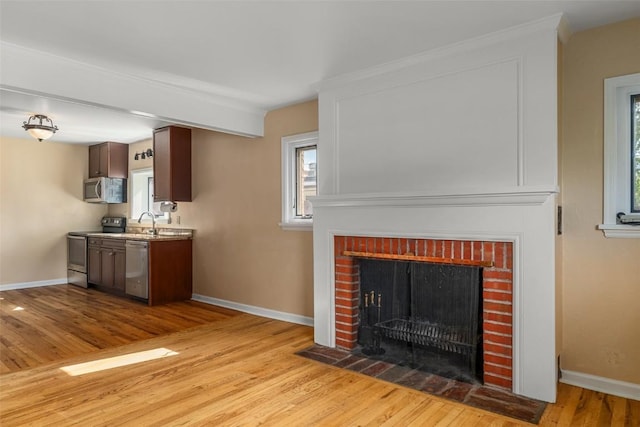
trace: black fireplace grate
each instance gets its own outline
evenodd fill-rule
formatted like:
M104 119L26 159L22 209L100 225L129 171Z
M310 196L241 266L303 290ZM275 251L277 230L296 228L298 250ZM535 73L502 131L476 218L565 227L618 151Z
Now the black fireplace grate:
M375 327L381 337L387 338L419 345L433 347L442 350L455 353L467 355L475 355L476 347L480 338L477 334L473 337L468 328L463 328L452 326L447 326L427 321L421 320L392 319L384 322L377 323Z
M360 322L357 341L363 346L362 353L374 356L386 354L390 357L394 355L413 364L420 363L428 369L448 370L447 366L453 369L451 374L480 381L479 375L482 368L482 271L480 267L397 261L360 260L361 289Z

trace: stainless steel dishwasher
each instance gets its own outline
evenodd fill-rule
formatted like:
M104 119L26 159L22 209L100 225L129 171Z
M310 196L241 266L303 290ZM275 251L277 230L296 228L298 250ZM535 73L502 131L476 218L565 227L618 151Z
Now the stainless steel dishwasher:
M126 251L126 275L125 294L148 300L148 242L140 241L127 240L125 245Z

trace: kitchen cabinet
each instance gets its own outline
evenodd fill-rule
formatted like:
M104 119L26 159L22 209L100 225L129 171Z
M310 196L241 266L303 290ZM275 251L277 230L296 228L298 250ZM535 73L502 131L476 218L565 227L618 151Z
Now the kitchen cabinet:
M121 237L89 237L88 238L88 280L89 284L99 290L123 296L128 295L126 291L127 261L126 240L142 240L147 242L148 246L147 266L148 274L148 297L146 301L148 305L157 305L180 301L189 300L192 296L192 265L193 259L191 238L164 238L160 237L136 239ZM141 266L138 270L142 270L146 266ZM131 266L135 272L135 266Z
M89 256L88 269L88 282L102 289L120 294L124 294L126 275L125 263L126 257L124 240L112 239L89 238L88 247Z
M99 177L124 178L128 178L128 145L114 142L106 142L100 144L89 146L89 178Z
M191 129L173 126L153 130L153 139L154 189L154 201L171 201L175 202L182 201L190 202L192 198L191 183Z
M182 240L152 241L149 244L149 294L148 305L157 305L177 301L189 300L192 296L192 239Z

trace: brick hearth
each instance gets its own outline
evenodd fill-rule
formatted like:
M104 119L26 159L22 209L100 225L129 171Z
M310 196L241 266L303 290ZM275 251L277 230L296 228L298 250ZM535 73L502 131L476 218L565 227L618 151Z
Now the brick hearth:
M350 251L392 255L401 255L412 254L416 256L437 258L445 262L456 260L490 262L493 266L483 268L483 337L484 383L511 390L513 381L512 368L512 323L513 246L511 242L471 241L349 236L334 236L335 256L335 312L336 344L339 348L350 350L356 348L359 319L359 266L358 257L344 256L344 251Z

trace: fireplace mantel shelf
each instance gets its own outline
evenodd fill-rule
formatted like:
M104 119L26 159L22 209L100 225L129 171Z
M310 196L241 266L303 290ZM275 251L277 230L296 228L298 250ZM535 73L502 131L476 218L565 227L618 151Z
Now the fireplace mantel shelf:
M493 267L493 263L489 261L455 259L435 257L419 256L410 253L399 255L401 254L388 254L367 252L349 251L342 251L344 256L379 259L407 261L424 262L472 266L489 267Z
M449 194L435 192L387 193L330 194L311 197L314 208L332 207L369 206L498 206L506 206L541 205L546 202L548 198L558 193L558 186L519 186L515 187L484 190L463 190L453 191Z

